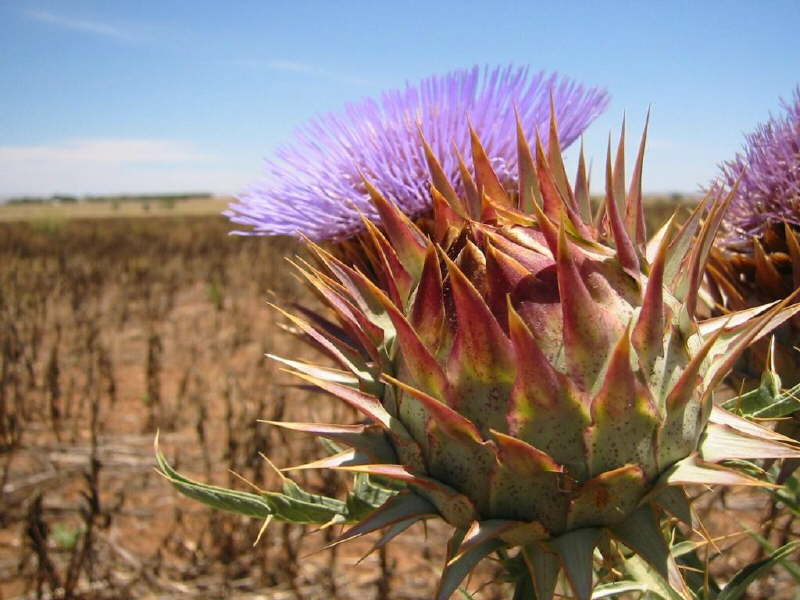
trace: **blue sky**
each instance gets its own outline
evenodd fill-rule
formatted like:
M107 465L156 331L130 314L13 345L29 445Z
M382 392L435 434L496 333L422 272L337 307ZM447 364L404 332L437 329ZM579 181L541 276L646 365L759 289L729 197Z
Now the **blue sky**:
M269 1L0 1L0 197L18 194L148 192L198 190L234 193L260 177L263 160L301 124L313 115L428 75L475 64L529 64L535 69L557 70L584 83L606 87L613 98L608 110L585 134L587 154L600 166L609 132L617 131L624 111L628 114L630 144L635 145L648 105L654 107L644 189L651 192L692 192L714 175L717 164L741 147L742 134L779 109L779 97L788 97L800 80L800 55L797 44L800 2L494 2Z

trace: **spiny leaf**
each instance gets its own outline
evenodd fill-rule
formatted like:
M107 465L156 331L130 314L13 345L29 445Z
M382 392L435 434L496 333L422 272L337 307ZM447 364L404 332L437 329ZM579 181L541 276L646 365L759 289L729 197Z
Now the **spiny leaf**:
M674 413L687 405L696 395L698 384L702 381L701 374L703 365L710 352L715 348L719 338L724 330L719 330L708 338L700 349L696 351L673 386L666 398L666 407L670 413Z
M493 246L487 238L484 252L486 259L486 275L489 289L487 303L491 311L497 318L503 330L508 332L508 321L507 306L511 296L517 287L526 277L530 277L530 271L523 265L513 258Z
M392 416L375 396L338 384L321 380L299 372L293 372L294 375L308 382L337 397L382 427L391 437L399 456L403 462L415 467L420 467L423 462L419 447L403 424L396 418Z
M378 398L371 394L367 394L347 386L323 380L301 372L292 372L293 375L308 382L341 399L364 415L381 425L388 431L403 431L402 423L396 422L381 404Z
M800 548L800 542L795 541L786 544L762 560L752 563L741 570L735 575L721 591L716 600L738 600L744 597L748 586L759 576L772 568L791 554Z
M792 576L796 582L800 583L800 565L796 561L786 560L790 557L786 557L779 562ZM765 538L756 532L752 531L748 531L748 534L759 543L764 550L769 553L775 552L776 548Z
M800 312L800 304L791 305L800 295L800 287L774 307L753 320L742 327L742 331L725 348L725 353L717 356L709 367L704 378L706 389L705 396L709 396L728 372L741 353L753 343L776 328L784 322Z
M588 407L588 401L568 378L555 369L543 355L530 330L509 301L509 329L514 346L517 365L514 386L511 392L511 407L507 417L509 432L516 437L526 440L561 464L566 465L576 477L583 477L588 470L584 448L583 429L591 423Z
M781 418L800 410L800 383L792 388L776 395L763 385L756 389L743 395L732 398L721 404L726 410L736 410L750 418ZM765 372L764 376L771 375Z
M170 466L166 459L156 446L156 458L159 472L166 477L177 490L184 495L216 509L261 519L272 518L287 522L323 525L335 520L346 521L351 519L345 503L339 500L308 493L289 480L284 480L284 493L270 492L253 493L231 490L194 481L179 474Z
M391 324L385 314L382 305L374 295L371 288L366 284L369 280L355 265L351 267L329 253L319 246L308 242L310 248L316 255L319 262L336 277L338 281L349 294L350 298L373 323L383 330L387 340L392 338Z
M591 239L591 233L581 218L568 184L561 157L552 157L556 164L551 163L549 158L546 158L537 131L536 144L536 155L537 171L542 199L542 208L547 217L563 225L572 233L576 233L581 239ZM538 202L533 208L538 209ZM563 218L563 214L567 215L568 219Z
M387 545L392 540L400 535L412 526L417 523L424 520L425 516L416 516L396 523L388 527L388 528L367 554L368 555L374 551Z

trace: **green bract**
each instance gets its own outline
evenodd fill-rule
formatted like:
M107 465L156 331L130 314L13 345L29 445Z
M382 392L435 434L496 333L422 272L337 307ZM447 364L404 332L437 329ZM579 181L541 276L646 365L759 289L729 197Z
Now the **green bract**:
M283 359L298 377L354 407L365 417L362 424L276 423L332 440L346 450L299 468L331 468L398 483L399 494L387 489L364 519L351 510L353 500L338 504L303 500L293 488L264 496L265 516L310 522L272 507L278 496L319 515L318 522L358 521L340 536L341 542L384 528L383 544L420 520L440 517L455 528L437 597L446 600L476 563L492 551L519 548L515 556L540 600L551 599L559 571L563 568L577 598L589 599L592 586L593 548L609 534L636 552L667 579L679 595L690 596L659 529L662 511L691 522L690 508L680 485L697 483L759 485L759 481L718 464L727 459L800 456L794 442L713 405L713 391L742 349L796 312L781 305L748 310L699 323L695 311L707 257L726 202L709 198L680 228L670 222L647 245L641 197L642 143L629 189L625 189L623 144L613 162L609 151L605 202L593 212L582 158L574 190L567 181L553 120L547 153L538 142L532 154L524 135L518 133L519 188L510 190L501 185L476 135L472 135L473 170L460 166L466 194L459 197L430 148L425 145L432 183L433 214L415 224L365 181L381 220L380 228L367 220L364 235L329 249L310 244L319 264L300 268L309 284L335 314L336 323L286 314L296 327L342 366L340 371ZM178 486L197 485L169 474Z

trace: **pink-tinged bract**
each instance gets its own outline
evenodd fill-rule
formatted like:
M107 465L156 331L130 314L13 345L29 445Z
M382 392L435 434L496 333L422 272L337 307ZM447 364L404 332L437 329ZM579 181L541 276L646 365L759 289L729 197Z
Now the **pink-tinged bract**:
M721 175L712 183L713 188L727 190L737 188L723 223L724 238L725 244L735 247L742 244L749 246L751 236L760 237L770 226L784 222L800 228L800 86L794 92L792 101L781 101L785 112L782 116L773 116L746 136L746 143L742 150L731 160L721 164Z
M459 156L470 157L471 149L468 120L479 135L501 184L511 187L516 185L517 162L515 110L519 112L525 135L532 140L538 133L546 143L551 96L558 120L560 141L563 148L574 142L607 105L608 93L596 87L588 88L555 73L532 72L526 67L474 67L428 78L404 88L385 92L379 99L368 99L347 106L340 112L317 117L299 129L293 142L278 150L275 158L267 161L267 178L238 196L225 213L234 223L249 227L238 234L306 236L314 241L344 239L364 230L360 213L374 220L380 219L361 178L367 179L406 214L415 217L431 209L430 177L419 132L423 133L457 192L463 194L463 183L459 171Z

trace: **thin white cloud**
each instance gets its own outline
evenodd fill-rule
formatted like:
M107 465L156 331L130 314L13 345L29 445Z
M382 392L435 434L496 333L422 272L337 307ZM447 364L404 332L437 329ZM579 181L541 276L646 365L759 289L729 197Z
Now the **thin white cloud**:
M252 69L263 69L271 71L278 72L301 74L342 83L354 85L369 85L368 81L362 78L353 76L330 70L314 65L297 61L284 59L275 58L273 59L236 59L228 62L237 66Z
M23 195L49 195L55 193L90 194L201 190L228 192L238 191L247 181L248 172L229 158L206 153L186 142L160 139L84 139L44 145L0 145L0 198ZM250 169L251 174L258 168L255 164Z
M0 166L9 166L13 163L28 162L70 162L125 163L147 163L180 162L200 160L206 157L188 144L170 140L146 139L88 139L84 140L73 140L55 144L19 146L0 146Z
M134 37L129 33L109 24L91 20L79 19L42 10L30 10L25 12L28 17L41 22L72 30L116 39L130 41Z
M294 61L279 59L271 59L264 63L266 67L271 70L301 73L315 73L320 70L311 65Z

